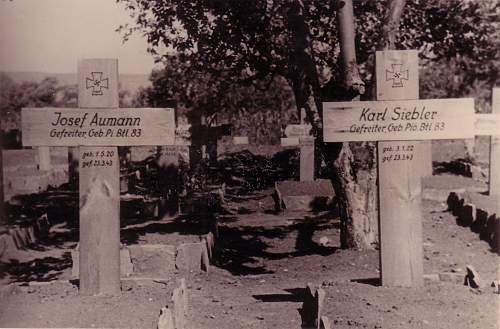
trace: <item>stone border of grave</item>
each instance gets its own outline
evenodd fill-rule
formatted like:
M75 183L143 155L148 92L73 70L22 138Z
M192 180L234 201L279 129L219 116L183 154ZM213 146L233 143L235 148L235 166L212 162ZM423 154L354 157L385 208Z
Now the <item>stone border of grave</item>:
M172 294L171 299L167 305L160 310L160 314L157 327L159 329L183 329L188 328L186 319L188 314L189 308L187 289L186 283L184 278L181 278L179 284L179 286L173 290Z
M166 278L171 276L175 273L204 272L209 273L210 265L214 263L216 252L216 236L212 231L206 234L199 236L199 242L191 243L183 243L178 245L158 244L138 244L122 247L120 250L120 274L121 278L134 277ZM75 279L79 278L79 252L78 247L71 251L72 257L72 278Z
M478 165L474 164L469 161L462 159L457 159L447 162L438 162L440 163L434 162L432 166L437 167L437 170L443 172L447 172L458 175L466 177L470 177L479 180L486 180L487 176L485 171Z
M331 329L332 327L331 322L327 316L322 315L325 306L326 298L326 294L325 290L320 287L316 288L310 283L308 283L305 289L304 300L301 309L299 310L302 322L301 328L306 329Z
M499 206L494 199L488 196L477 193L463 192L451 192L448 197L447 201L448 209L456 218L457 224L461 226L468 227L474 232L479 234L480 239L484 240L489 243L493 251L496 251L500 256L500 215Z
M8 227L2 232L0 232L0 260L7 260L10 252L17 250L24 249L29 245L37 243L37 241L47 236L50 229L50 224L46 213L44 214L32 222L26 225L13 225Z

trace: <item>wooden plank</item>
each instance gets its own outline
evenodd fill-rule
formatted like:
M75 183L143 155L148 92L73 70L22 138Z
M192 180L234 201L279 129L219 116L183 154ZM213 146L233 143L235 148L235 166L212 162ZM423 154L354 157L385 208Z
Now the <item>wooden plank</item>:
M417 143L409 141L407 142L381 142L378 147L379 165L379 207L380 224L379 228L380 236L380 263L382 286L389 286L418 287L423 285L423 264L422 231L421 188L421 177L418 173L421 160L414 156L413 151L417 147ZM396 152L386 149L396 147L407 150ZM400 158L395 160L396 155Z
M427 172L432 164L428 145L424 145L420 142L412 141L404 142L398 141L378 142L379 198L380 267L382 285L389 286L418 287L423 285L423 253L422 240L421 177L432 173L432 168ZM436 127L436 123L443 122L437 117L438 111L425 112L432 106L421 105L421 101L414 101L412 105L406 104L402 106L399 100L418 99L419 94L418 85L418 55L416 51L383 51L376 54L377 88L377 100L398 100L395 104L387 105L382 102L382 108L387 116L386 130L392 124L412 132L417 126L417 130L430 124ZM403 112L395 110L404 108L413 109L408 111L409 120L405 120L403 116L396 114ZM418 123L415 122L415 107L420 109L419 116L422 120ZM416 140L420 138L427 130L417 132ZM425 113L430 113L431 117L427 118ZM398 116L398 120L393 120L394 116ZM429 136L435 132L430 130ZM394 72L402 73L397 76ZM358 121L362 121L358 115Z
M311 136L311 132L312 126L308 124L291 124L286 126L285 131L285 136L288 137Z
M50 150L51 149L47 146L40 146L42 147L38 147L38 154L39 170L43 171L47 171L51 169Z
M500 135L500 114L474 114L474 134L477 135L496 136Z
M376 74L377 100L415 99L419 99L419 91L418 84L419 80L418 61L418 50L389 50L387 51L376 51Z
M4 184L4 180L3 159L3 142L2 135L4 135L0 133L0 225L1 225L5 224L6 220L5 215L5 201Z
M80 108L118 108L119 104L119 97L118 90L119 86L118 79L118 59L86 59L79 61L77 74L79 87L78 102Z
M119 164L117 147L80 147L79 171L80 213L80 233L79 256L80 292L85 295L110 294L114 295L120 293L120 256L119 252L120 246L120 205Z
M23 146L72 146L91 145L114 146L163 145L170 145L174 144L175 129L174 110L169 108L143 108L139 109L127 108L110 110L102 109L24 108L22 114Z
M323 103L324 115L324 138L326 142L363 141L403 140L421 140L444 139L473 138L474 134L473 124L474 106L474 99L470 98L460 99L405 100L394 100L362 102L333 102Z
M315 165L314 158L314 137L310 136L303 136L299 137L300 149L300 181L314 181L314 163Z
M294 146L298 146L299 144L299 137L282 137L281 140L281 146L286 147Z
M94 146L80 148L79 159L80 223L79 265L80 293L84 295L96 295L100 294L117 295L121 292L120 281L120 171L117 147L105 147ZM116 60L84 60L79 62L78 73L79 108L95 107L102 108L118 106L118 93L114 86L118 86L118 72ZM89 72L102 72L106 73L102 78L108 79L109 92L105 89L101 95L96 93L97 88L89 88L88 79ZM90 140L106 142L111 139L98 137ZM82 113L82 109L72 111L76 113ZM119 138L128 142L131 138ZM111 116L116 110L109 110ZM104 109L98 115L105 114ZM54 116L48 116L53 120Z
M497 196L497 200L498 200L500 204L500 137L497 129L495 136L491 136L490 151L490 163L489 186L489 194ZM492 113L495 115L500 115L500 88L493 88L492 105Z
M415 100L419 99L419 90L418 85L419 81L418 58L418 50L388 50L386 51L380 51L376 52L376 62L377 100L407 100L411 99ZM432 176L432 150L431 141L421 141L415 147L416 156L420 159L422 176Z

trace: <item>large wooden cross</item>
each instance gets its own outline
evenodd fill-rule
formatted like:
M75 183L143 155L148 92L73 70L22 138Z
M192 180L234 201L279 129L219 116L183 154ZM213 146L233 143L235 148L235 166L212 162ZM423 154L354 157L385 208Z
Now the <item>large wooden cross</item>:
M475 128L475 122L479 117L474 114L474 99L440 99L418 100L418 68L416 51L386 51L377 53L377 97L384 100L365 102L332 102L323 104L324 116L324 142L369 141L382 141L378 145L379 185L379 205L380 267L382 284L386 286L400 286L417 287L423 285L423 267L421 193L421 178L426 172L420 165L427 165L428 160L422 159L422 145L417 141L439 139L459 139L474 138L474 134L486 134ZM481 116L491 122L495 118ZM393 76L398 72L398 77Z
M120 294L120 173L117 146L160 145L174 145L175 122L173 109L153 109L149 108L135 109L127 108L119 109L118 84L118 61L114 59L87 59L79 62L78 69L78 109L66 108L30 108L22 109L23 146L79 146L80 236L79 255L80 293L87 295L108 294Z

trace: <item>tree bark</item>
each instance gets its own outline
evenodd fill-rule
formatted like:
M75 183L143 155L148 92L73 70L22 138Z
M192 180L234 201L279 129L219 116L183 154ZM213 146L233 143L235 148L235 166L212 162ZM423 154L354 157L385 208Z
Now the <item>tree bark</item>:
M378 242L377 203L376 168L373 164L377 162L371 161L376 154L373 143L344 143L334 164L337 169L338 184L341 188L338 194L341 212L341 248L372 249ZM360 78L356 59L355 38L355 27L352 0L339 1L337 11L343 74L342 88L345 95L351 95L351 100L359 100L359 95L364 94L365 90L364 82ZM351 151L356 150L356 155ZM366 156L359 156L365 154Z

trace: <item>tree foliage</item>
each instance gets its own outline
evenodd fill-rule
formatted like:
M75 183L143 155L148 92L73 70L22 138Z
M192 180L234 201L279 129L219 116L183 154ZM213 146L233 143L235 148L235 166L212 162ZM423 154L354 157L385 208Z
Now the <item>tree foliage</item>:
M2 87L0 90L0 115L2 118L2 129L7 130L20 127L20 112L23 107L38 107L51 106L56 103L56 94L59 89L57 79L53 78L47 78L39 82L27 82L16 83L4 73L0 73L0 84Z
M280 131L275 128L283 121L288 122L299 119L297 117L291 118L294 108L293 95L285 80L277 76L272 82L256 81L251 85L230 84L221 89L220 80L207 73L201 73L190 69L189 65L181 61L175 56L171 56L165 59L165 67L161 70L154 70L150 76L151 86L141 89L136 97L133 105L139 107L168 107L176 104L178 115L185 115L189 117L192 112L203 114L207 120L208 125L217 123L212 118L232 124L234 133L248 136L254 142L269 144L279 143Z
M120 30L126 35L138 30L147 37L150 52L160 61L166 58L173 52L178 53L180 59L200 71L217 75L229 84L236 78L239 82L259 81L281 75L288 79L292 78L294 67L290 65L293 59L294 40L291 32L295 23L289 14L290 7L297 0L279 1L202 0L196 1L184 0L151 1L147 0L116 0L125 4L137 23L134 27L122 26ZM470 70L481 79L498 79L498 67L490 64L494 58L498 59L498 4L493 0L462 1L458 0L408 0L405 8L396 42L396 49L419 49L424 66L430 61L466 58L472 59ZM338 55L339 51L336 15L336 9L343 1L302 0L304 20L309 28L311 44L305 46L310 48L318 71L323 82L332 77L339 79ZM362 65L370 62L370 57L377 48L383 28L383 18L387 10L387 1L358 0L354 4L357 26L358 62ZM369 65L362 72L368 81L372 72Z

